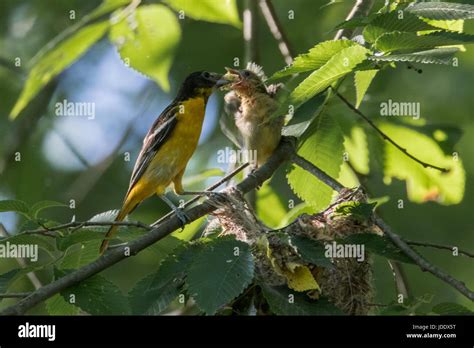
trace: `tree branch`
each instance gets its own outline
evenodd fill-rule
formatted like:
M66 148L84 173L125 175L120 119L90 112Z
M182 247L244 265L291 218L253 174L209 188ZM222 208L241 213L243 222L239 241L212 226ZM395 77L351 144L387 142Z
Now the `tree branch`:
M75 221L67 223L49 227L45 227L37 229L23 231L17 235L26 234L44 234L47 232L51 232L71 228L93 227L96 226L110 226L114 225L123 226L130 226L144 229L149 230L153 228L148 225L137 221L106 221L102 222L84 221Z
M132 256L165 237L175 230L181 227L181 223L177 217L173 216L168 220L158 226L145 235L132 241L123 248L112 249L104 255L100 257L95 261L76 270L59 279L52 282L37 290L27 297L0 312L0 315L21 315L39 303L47 299L71 286L80 282L108 268L129 256L123 251L128 247ZM248 176L240 183L234 187L230 187L220 191L224 194L233 188L240 190L242 193L246 193L254 189L263 184L263 182L270 178L277 168L283 163L289 160L292 153L294 153L294 141L283 140L269 160L255 171L252 176ZM201 217L214 211L217 208L207 200L185 212L189 218L191 223Z
M474 258L474 253L464 250L460 249L456 246L452 245L445 245L441 244L422 241L416 241L408 240L404 239L407 244L415 246L428 247L439 249L448 250L452 252L455 251L452 249L457 248L458 253L469 257Z
M212 191L214 190L224 183L228 181L244 169L249 165L249 163L245 163L235 169L226 175L215 183L206 188L205 191ZM150 225L154 227L160 224L164 221L171 216L175 215L175 211L170 211L169 213L165 215L161 218ZM199 196L196 196L191 199L184 203L184 205L180 208L186 208L203 197Z

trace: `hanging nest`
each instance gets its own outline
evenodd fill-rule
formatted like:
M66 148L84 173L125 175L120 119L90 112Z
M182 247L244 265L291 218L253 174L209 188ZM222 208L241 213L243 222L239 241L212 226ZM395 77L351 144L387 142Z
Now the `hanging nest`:
M217 195L209 201L218 209L213 213L214 218L208 226L206 233L217 232L221 235L235 235L236 239L247 243L252 246L252 250L255 260L255 269L257 281L273 286L286 285L293 290L306 293L309 298L316 299L323 295L345 313L352 315L363 315L369 313L373 302L372 267L370 259L366 252L362 260L352 257L329 257L331 267L322 267L307 261L292 243L292 238L303 237L324 245L333 244L336 240L358 233L382 233L374 224L371 217L362 220L357 214L344 213L345 208L355 204L367 202L367 197L361 189L344 189L324 212L312 215L303 214L290 224L279 230L271 230L259 220L242 195L238 190L232 189L225 195Z

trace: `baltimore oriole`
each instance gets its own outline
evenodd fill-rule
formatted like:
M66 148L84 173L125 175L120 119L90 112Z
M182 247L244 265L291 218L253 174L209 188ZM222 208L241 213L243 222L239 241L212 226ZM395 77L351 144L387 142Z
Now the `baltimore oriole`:
M120 222L139 205L142 201L155 194L161 197L176 213L184 225L186 221L186 217L183 212L176 208L164 194L167 187L173 182L176 194L191 194L183 190L182 179L186 166L197 146L201 132L207 101L215 86L220 86L229 82L221 79L222 75L208 72L194 72L185 79L176 97L154 122L143 141L143 145L139 154L133 170L128 190L121 208L115 220ZM113 225L107 232L100 248L101 254L106 250L110 239L117 231L118 225Z
M265 163L274 151L280 142L282 129L284 122L284 115L275 117L271 117L279 109L279 104L275 97L279 85L271 85L267 87L265 83L266 79L262 70L259 66L253 63L249 63L246 69L240 70L226 68L228 72L223 78L233 82L223 88L228 89L232 90L225 95L226 110L234 115L235 119L235 123L240 133L241 142L240 146L247 151L255 151L257 159L256 166L260 166Z

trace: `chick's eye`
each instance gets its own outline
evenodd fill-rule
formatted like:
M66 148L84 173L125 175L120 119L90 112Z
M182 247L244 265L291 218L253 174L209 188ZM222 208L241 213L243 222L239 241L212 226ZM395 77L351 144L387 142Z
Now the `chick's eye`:
M203 75L203 77L207 79L210 78L210 74L208 72L204 72Z
M250 77L250 75L251 75L249 71L244 71L244 76L246 77Z

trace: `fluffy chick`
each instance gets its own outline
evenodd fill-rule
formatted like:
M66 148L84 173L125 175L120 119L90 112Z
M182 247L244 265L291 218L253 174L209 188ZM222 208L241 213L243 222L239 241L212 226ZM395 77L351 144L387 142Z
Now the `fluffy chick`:
M279 104L275 98L276 93L281 85L271 85L267 87L265 83L266 79L261 68L253 63L249 63L246 69L239 70L227 68L227 73L224 77L232 82L225 88L232 90L224 96L226 105L225 106L226 112L234 116L235 120L235 124L240 134L239 145L249 154L256 153L256 163L253 163L255 167L263 165L268 159L279 144L281 137L281 133L284 122L284 115L280 117L274 117L274 114L279 107Z

